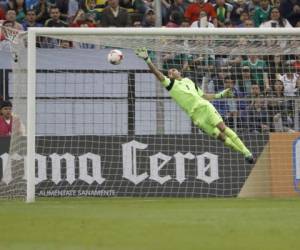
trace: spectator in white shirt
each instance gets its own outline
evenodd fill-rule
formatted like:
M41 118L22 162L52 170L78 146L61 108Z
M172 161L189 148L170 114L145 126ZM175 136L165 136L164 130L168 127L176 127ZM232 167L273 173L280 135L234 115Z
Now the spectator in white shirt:
M214 24L208 21L208 17L206 12L205 11L201 11L199 15L199 19L193 22L190 27L207 28L213 28L215 27Z
M299 76L295 71L293 68L287 67L286 67L284 71L285 72L287 72L279 76L279 80L282 81L284 88L284 96L289 96L289 97L298 95L297 94L297 92L300 86L300 80Z
M273 7L270 12L269 20L265 22L264 22L259 26L262 27L274 27L278 28L278 27L282 28L287 27L292 27L288 20L282 17L279 11L279 8L275 7Z

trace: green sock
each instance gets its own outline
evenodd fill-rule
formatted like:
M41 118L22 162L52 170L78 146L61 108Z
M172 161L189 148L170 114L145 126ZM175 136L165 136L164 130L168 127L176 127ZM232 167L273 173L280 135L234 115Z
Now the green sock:
M226 136L226 138L224 144L234 150L243 154L243 153L240 149L230 138Z
M233 144L235 144L236 151L240 152L246 157L251 156L252 154L244 144L233 130L228 127L226 127L225 132L224 130L226 136L230 138Z

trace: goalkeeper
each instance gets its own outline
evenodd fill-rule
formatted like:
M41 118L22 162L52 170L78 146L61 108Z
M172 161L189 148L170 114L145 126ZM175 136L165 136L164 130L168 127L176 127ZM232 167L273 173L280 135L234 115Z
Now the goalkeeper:
M141 48L136 50L136 55L141 58L144 59L151 71L168 91L170 95L175 101L191 118L194 124L207 134L215 138L219 139L227 146L238 152L242 153L244 156L246 161L251 164L255 162L251 152L247 148L234 131L225 125L220 115L215 108L209 101L215 99L230 97L234 97L232 91L228 88L217 94L204 94L202 90L191 80L187 78L183 78L178 70L173 68L168 70L168 77L164 76L151 61L146 48Z

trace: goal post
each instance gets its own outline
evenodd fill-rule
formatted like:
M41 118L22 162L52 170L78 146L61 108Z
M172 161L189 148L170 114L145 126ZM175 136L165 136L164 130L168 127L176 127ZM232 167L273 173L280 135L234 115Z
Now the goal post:
M298 78L298 70L294 64L300 57L300 30L292 28L277 29L269 28L236 28L232 29L172 28L29 28L26 45L27 56L27 89L26 150L26 202L33 202L36 196L104 196L214 197L297 196L300 170L293 162L292 152L297 152L297 139L299 128L299 109L298 92L291 95L273 96L273 91L264 88L269 84L271 89L287 72ZM224 89L226 79L231 79L243 94L231 99L218 100L213 103L227 124L236 132L259 159L255 165L245 163L243 156L226 147L220 142L202 133L169 97L168 93L155 79L143 61L134 55L134 50L140 47L147 47L150 56L163 72L172 67L180 68L184 76L190 77L204 92L215 93ZM111 48L117 48L125 53L125 60L118 66L109 65L105 57ZM290 105L284 112L275 110L274 106L276 101ZM262 65L255 69L247 57L253 54ZM261 95L253 97L249 90L255 85L259 85ZM53 46L52 41L68 41L68 47ZM287 162L282 173L278 164L280 158ZM275 56L280 56L282 62L279 67L275 61ZM249 70L248 79L244 79L244 69ZM261 124L256 124L258 113ZM256 110L258 103L264 106ZM13 74L18 74L18 65ZM285 120L279 124L273 121ZM247 108L253 104L253 110Z
M36 45L36 37L37 33L29 29L28 36L28 69L27 78L28 76L27 83L27 116L27 156L26 160L27 172L27 183L26 202L30 203L35 201L35 156L36 150L35 146L36 126L35 128L36 122Z

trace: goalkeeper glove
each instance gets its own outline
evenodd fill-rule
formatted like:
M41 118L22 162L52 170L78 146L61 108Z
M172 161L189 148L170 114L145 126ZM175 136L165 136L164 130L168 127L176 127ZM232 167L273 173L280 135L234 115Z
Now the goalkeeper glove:
M144 60L145 60L145 61L148 65L151 61L151 60L149 56L146 48L139 48L135 50L136 55Z
M214 98L217 99L226 98L230 98L234 97L234 95L231 89L229 88L228 88L224 90L216 94L215 94Z

